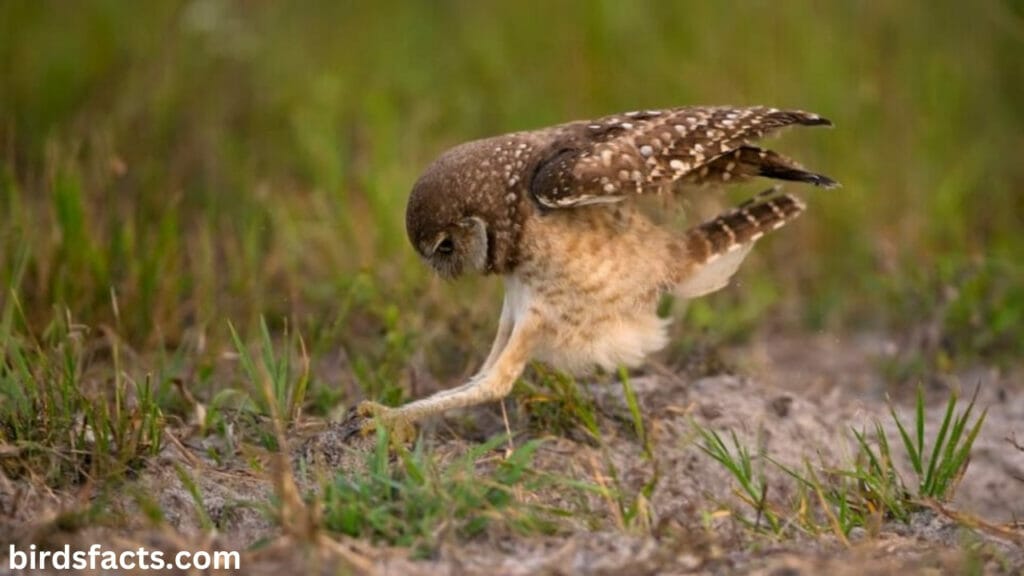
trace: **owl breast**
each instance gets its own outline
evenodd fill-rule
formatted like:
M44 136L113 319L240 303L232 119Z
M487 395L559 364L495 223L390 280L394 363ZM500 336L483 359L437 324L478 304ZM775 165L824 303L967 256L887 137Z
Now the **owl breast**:
M647 355L666 346L668 320L657 317L656 309L659 296L670 284L668 276L673 256L670 236L639 213L627 207L613 206L595 206L575 210L571 218L558 211L529 219L524 240L532 245L524 252L531 255L506 280L507 297L516 323L526 314L536 315L541 321L542 329L536 340L533 357L561 370L573 373L585 373L598 366L611 371L620 365L637 366Z
M667 342L666 328L669 321L657 317L654 313L636 311L617 315L588 318L584 316L576 319L580 325L550 334L536 353L536 358L560 370L581 376L598 367L611 372L620 366L636 366L643 362L647 355L663 348Z

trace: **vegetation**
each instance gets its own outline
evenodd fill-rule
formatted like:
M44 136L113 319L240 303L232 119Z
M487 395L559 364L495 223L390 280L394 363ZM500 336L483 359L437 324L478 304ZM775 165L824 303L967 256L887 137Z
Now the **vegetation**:
M343 534L417 548L424 553L432 552L441 538L452 532L463 539L477 536L490 524L497 522L509 528L525 532L549 531L554 525L544 517L552 514L537 506L529 506L515 495L514 491L537 489L539 479L531 478L530 469L538 441L531 441L513 450L508 457L497 461L490 473L477 472L480 460L506 441L500 436L473 448L455 461L442 466L419 446L411 452L399 447L399 465L393 468L390 463L390 442L383 430L378 434L376 447L366 455L366 469L354 473L340 472L326 486L321 500L324 511L324 524L327 529Z
M764 334L873 331L890 335L900 350L882 370L894 391L968 365L1012 366L1024 355L1024 164L1013 159L1024 143L1024 64L1019 5L997 0L968 11L952 0L889 3L612 1L518 2L281 2L221 0L96 1L76 4L73 17L49 3L13 0L0 3L0 483L12 479L96 512L168 451L189 455L173 467L205 530L221 526L198 465L275 474L278 500L315 517L309 524L331 533L434 552L443 532L468 540L490 529L548 533L573 523L654 534L657 514L649 502L661 482L656 435L624 370L624 408L608 414L572 378L537 367L518 383L511 406L530 434L568 437L598 452L584 479L536 471L540 443L530 439L497 458L498 438L444 460L428 440L390 460L383 443L370 453L362 475L332 475L303 499L286 498L287 477L268 455L365 397L392 404L463 379L481 362L496 322L501 286L493 277L442 283L418 260L405 239L403 206L417 174L443 149L469 139L625 110L705 103L764 104L811 109L835 121L835 131L791 131L780 148L844 184L840 191L796 190L810 201L809 215L761 246L736 279L742 290L727 290L677 309L670 363L707 353L720 371L717 350ZM883 427L856 432L857 458L841 470L810 463L786 469L707 428L699 430L703 449L733 474L760 530L849 533L879 515L903 520L921 501L951 497L984 418L955 413L953 395L938 434L924 444L924 397L919 393L913 423L893 419L915 481L905 484ZM768 502L759 468L774 465L794 480L797 513ZM535 504L525 493L554 484L578 507L570 511ZM622 436L637 444L643 470L627 470L608 447ZM144 515L162 522L159 497L130 486ZM723 205L749 190L703 193Z
M779 536L790 530L801 530L814 534L833 530L844 542L854 528L878 528L883 520L909 521L911 512L927 507L931 502L948 502L967 469L971 450L985 420L986 410L971 422L977 391L965 408L957 414L958 394L950 395L938 433L925 444L926 422L924 392L919 387L915 408L912 435L893 407L890 412L918 485L911 491L900 472L902 455L894 452L887 433L880 422L875 421L873 437L865 430L851 430L857 446L854 462L836 468L805 461L800 469L781 463L766 454L755 454L731 432L729 444L715 430L695 424L702 441L699 448L726 469L736 482L740 499L755 511L755 520L750 525L764 528ZM796 482L795 497L788 503L769 502L765 466L775 466Z
M726 293L692 307L693 323L736 330L726 313L781 316L814 326L898 326L923 317L944 328L951 354L1021 353L1023 311L1020 234L1022 166L1000 161L1021 139L1019 41L999 23L1014 16L1010 4L993 3L990 11L964 11L955 3L903 3L898 6L794 3L757 10L741 2L726 6L654 1L627 8L616 3L562 2L537 20L532 6L345 4L322 2L296 7L209 0L137 4L91 1L69 22L43 3L5 2L0 47L0 158L0 268L34 328L48 325L57 304L88 326L113 323L112 292L121 308L118 333L136 346L174 345L198 331L216 343L227 340L227 319L245 329L263 315L328 339L313 346L387 355L379 342L352 342L388 329L396 316L413 337L446 319L470 316L466 329L483 336L500 290L493 281L470 282L441 289L407 247L403 231L404 199L420 169L445 147L469 138L627 109L697 103L768 103L817 110L837 122L832 133L791 133L784 148L844 183L837 192L810 191L811 215L774 242L744 276L745 299ZM453 293L482 295L475 306L451 306ZM440 360L450 374L465 369Z

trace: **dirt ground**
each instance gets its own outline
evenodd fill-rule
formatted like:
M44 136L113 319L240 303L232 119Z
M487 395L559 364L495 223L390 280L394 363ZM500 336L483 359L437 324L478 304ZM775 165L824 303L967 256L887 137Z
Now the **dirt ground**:
M660 478L649 502L650 530L622 531L611 520L595 532L583 528L556 536L489 535L472 541L447 539L433 559L414 560L407 551L321 534L301 533L301 521L291 523L290 535L260 511L236 503L269 500L275 490L269 474L253 472L246 465L216 466L202 456L201 442L190 440L168 446L161 458L148 467L137 481L164 509L165 522L157 527L141 521L134 529L94 526L78 529L58 512L92 497L88 487L77 494L51 494L0 477L0 540L43 545L106 543L111 548L241 549L244 574L308 573L441 574L772 574L893 574L1024 573L1024 453L1010 442L1024 439L1024 380L1022 374L984 368L928 382L929 425L938 425L950 385L968 392L980 384L979 405L988 408L988 416L955 499L946 509L917 512L909 524L885 523L872 534L855 529L848 546L829 535L781 540L754 534L723 511L745 512L734 493L734 479L695 446L694 421L722 432L734 431L747 445L760 446L777 461L798 466L805 457L835 463L850 461L853 445L850 429L879 420L891 427L885 396L889 393L909 418L913 390L892 389L877 368L894 347L877 338L841 340L816 337L761 341L726 353L731 373L697 377L655 368L633 380L649 430ZM639 487L652 476L652 462L642 457L640 443L614 415L626 412L620 385L590 385L600 411L606 450L568 435L547 438L536 456L535 467L593 482L600 458L611 458L625 484ZM490 407L457 414L424 425L424 436L439 453L459 454L471 443L504 430L499 411ZM216 533L203 533L190 496L172 465L184 466L196 480L212 520L224 529ZM330 455L339 453L328 429L309 438L295 438L293 444ZM794 482L769 468L769 496L783 501ZM532 496L551 504L559 504L560 493L556 491ZM526 426L513 410L512 427ZM135 506L128 497L112 506ZM605 504L597 500L588 504L599 510Z

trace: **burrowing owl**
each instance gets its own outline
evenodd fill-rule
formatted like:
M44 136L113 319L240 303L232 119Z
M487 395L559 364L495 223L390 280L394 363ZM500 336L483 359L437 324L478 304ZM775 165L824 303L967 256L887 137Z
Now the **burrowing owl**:
M801 201L774 188L709 221L679 233L657 223L640 210L634 197L672 191L682 184L729 183L760 176L832 187L837 183L751 142L789 125L832 125L828 120L811 113L762 107L688 107L627 113L469 142L451 149L429 166L414 186L407 205L406 224L411 245L438 274L451 279L467 272L502 275L506 290L497 335L480 372L463 385L393 409L367 402L357 407L356 418L374 416L392 428L410 429L410 422L442 411L499 399L507 395L527 362L534 359L573 373L599 367L633 366L666 344L666 321L656 315L657 301L664 292L691 299L724 287L756 241L765 233L783 226L805 210ZM360 426L365 431L373 425L362 419Z

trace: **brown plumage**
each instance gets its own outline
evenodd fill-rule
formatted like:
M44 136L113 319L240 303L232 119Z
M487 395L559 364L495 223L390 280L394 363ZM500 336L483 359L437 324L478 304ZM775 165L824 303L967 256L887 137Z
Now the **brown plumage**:
M634 365L666 343L665 322L654 313L659 296L667 291L689 299L724 287L758 238L797 217L805 208L799 200L774 188L713 219L681 233L654 224L629 197L676 192L678 185L722 184L762 177L833 187L837 183L753 142L785 127L831 125L828 121L812 113L761 107L694 107L627 113L475 141L451 149L429 166L414 187L406 210L407 233L414 248L438 274L451 279L469 271L504 275L506 294L497 336L481 371L465 385L393 410L367 402L359 406L359 416L377 415L398 428L426 415L504 397L530 358L576 373L598 366Z

